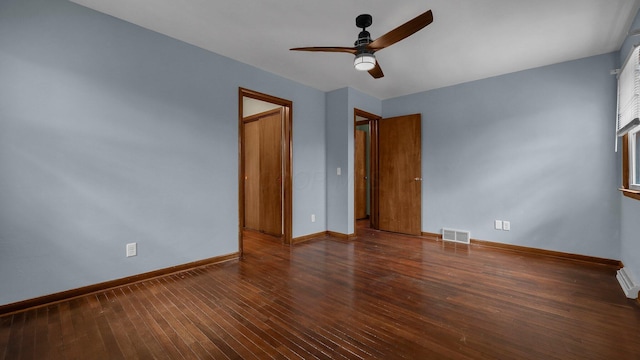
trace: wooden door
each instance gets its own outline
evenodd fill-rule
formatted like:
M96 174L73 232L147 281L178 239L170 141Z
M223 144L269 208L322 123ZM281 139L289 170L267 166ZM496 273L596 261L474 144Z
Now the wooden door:
M280 236L282 233L282 145L281 141L282 137L282 110L273 114L264 117L259 120L260 126L260 226L260 230L272 235Z
M379 229L394 232L416 235L421 235L421 185L422 181L421 168L421 118L420 114L383 119L379 122L378 145L379 167L378 171L379 183Z
M260 125L259 121L252 121L244 124L244 174L245 178L244 187L244 226L249 229L260 231L260 137Z
M363 219L367 217L367 183L366 160L366 147L367 133L362 130L356 130L355 133L355 206L355 215L356 219Z
M283 218L282 153L282 127L283 111L280 109L275 111L270 111L245 118L244 129L244 227L277 236L281 236L283 232L282 222Z

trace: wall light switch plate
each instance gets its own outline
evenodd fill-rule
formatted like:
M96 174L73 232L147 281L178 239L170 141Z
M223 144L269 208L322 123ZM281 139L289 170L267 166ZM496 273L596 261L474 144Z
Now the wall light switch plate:
M339 166L337 169L337 175L341 175L341 169Z
M500 220L495 220L494 227L497 230L502 230L503 226L503 222Z
M510 221L503 221L503 222L502 226L503 225L502 229L505 231L509 231L510 229Z
M126 245L126 257L138 256L137 255L137 244L135 243L129 243L127 244Z

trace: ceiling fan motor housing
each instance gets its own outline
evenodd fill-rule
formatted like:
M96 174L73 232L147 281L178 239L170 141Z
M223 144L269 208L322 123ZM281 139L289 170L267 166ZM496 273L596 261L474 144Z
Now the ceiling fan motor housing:
M364 47L370 43L371 41L370 33L364 30L359 33L358 38L354 45L358 48Z

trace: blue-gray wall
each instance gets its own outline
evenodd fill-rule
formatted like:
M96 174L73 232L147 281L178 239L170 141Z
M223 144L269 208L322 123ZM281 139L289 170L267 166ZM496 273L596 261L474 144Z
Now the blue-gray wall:
M640 283L640 235L640 201L620 195L621 199L621 259L625 267L625 272L631 276L636 283ZM628 37L625 41L620 53L620 61L625 61L631 51L633 46L640 44L640 35L636 36ZM629 30L640 29L640 12L639 12ZM622 152L619 150L620 156Z
M327 230L345 234L355 234L354 191L354 174L355 170L354 157L354 143L355 139L354 128L354 109L362 110L375 115L380 115L382 111L380 100L351 88L343 88L326 93L326 100L327 109L326 130L327 178ZM338 166L341 170L341 175L337 175Z
M325 230L325 93L62 0L3 0L0 4L0 305L238 251L238 86L293 100L294 237ZM125 258L125 243L138 242L138 257ZM312 224L305 212L317 214L318 221Z
M348 196L349 192L348 167L349 162L347 155L349 143L348 132L348 124L350 123L348 107L348 88L343 88L326 93L326 196L326 205L327 230L344 234L350 234L348 220ZM337 168L341 168L341 175L337 175Z
M619 221L620 216L613 120L616 109L616 79L608 73L617 66L618 56L613 53L500 76L383 101L383 117L414 113L422 113L423 231L439 233L443 227L470 230L473 238L551 250L615 259L620 258ZM511 231L493 230L495 219L511 221Z

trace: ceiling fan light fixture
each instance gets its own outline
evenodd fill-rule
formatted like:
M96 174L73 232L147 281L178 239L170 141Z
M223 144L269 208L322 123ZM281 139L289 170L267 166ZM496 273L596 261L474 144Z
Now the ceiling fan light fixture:
M359 53L361 54L357 54L354 60L354 66L356 70L363 71L368 71L374 68L376 63L376 60L374 55L370 53Z

